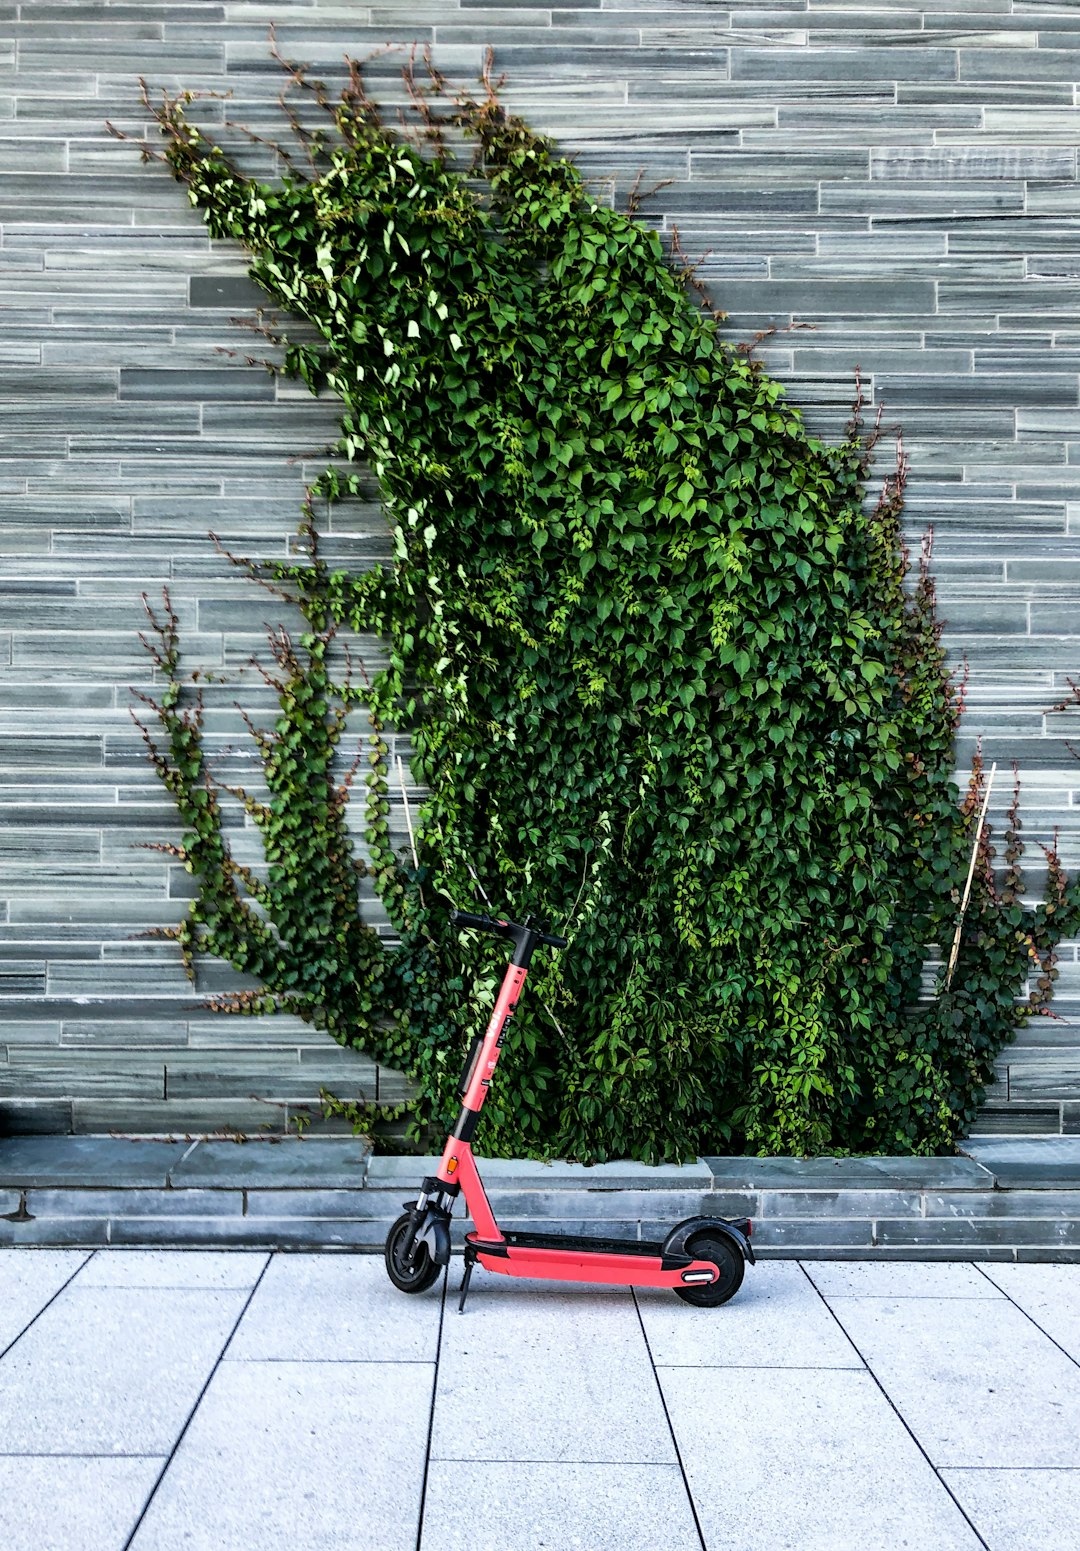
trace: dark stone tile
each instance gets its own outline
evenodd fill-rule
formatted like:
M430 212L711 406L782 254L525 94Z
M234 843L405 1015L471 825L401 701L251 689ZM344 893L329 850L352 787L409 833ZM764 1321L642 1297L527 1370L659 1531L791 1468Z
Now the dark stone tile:
M1001 1217L976 1219L928 1219L918 1223L905 1220L878 1220L875 1226L875 1242L888 1246L919 1248L948 1244L963 1248L970 1246L985 1248L995 1245L1011 1248L1021 1245L1066 1246L1080 1248L1080 1219L1029 1219Z
M167 1186L168 1170L180 1160L186 1148L186 1143L142 1140L134 1141L103 1136L19 1136L0 1139L0 1182L9 1187L38 1188L69 1186L97 1187L138 1186Z
M88 1248L103 1247L109 1243L107 1218L34 1218L28 1221L11 1221L0 1218L0 1246L13 1247L84 1247Z
M222 276L218 275L202 276L191 276L189 283L189 303L192 307L207 308L225 308L247 310L254 307L266 307L271 304L269 295L262 287L245 277Z
M862 47L858 48L733 48L731 56L732 79L780 83L787 81L868 82L905 82L952 81L956 74L956 53L950 49L927 47L914 48L900 46L893 48Z
M40 1218L124 1217L129 1218L151 1217L167 1219L198 1217L241 1217L245 1211L242 1189L145 1189L114 1186L108 1188L28 1189L25 1193L27 1212Z
M119 373L119 392L121 399L172 402L192 400L217 400L224 399L250 401L274 400L275 383L266 372L240 369L194 369L190 370L123 368Z
M988 1189L991 1177L971 1158L959 1157L908 1158L904 1157L828 1158L727 1158L711 1157L706 1159L718 1188L737 1189L807 1191L861 1191L888 1188L908 1190L944 1189L955 1190Z
M854 1246L872 1247L872 1225L870 1219L841 1218L837 1219L763 1220L754 1224L753 1239L755 1254L760 1249L784 1249L801 1254L804 1248L827 1246L831 1249Z
M53 1138L66 1136L72 1129L72 1106L69 1100L43 1099L0 1099L0 1147L6 1137L41 1135Z
M666 1165L654 1168L631 1162L602 1164L590 1167L559 1162L550 1164L527 1160L477 1158L478 1167L489 1188L504 1190L562 1191L683 1190L710 1190L712 1177L711 1160L704 1159L688 1165ZM369 1160L367 1175L367 1187L397 1190L418 1188L422 1177L434 1171L438 1157L376 1155Z
M1013 1188L1059 1190L1073 1188L1080 1189L1080 1136L1061 1136L1029 1137L972 1138L964 1144L965 1151L993 1174L1000 1190Z
M317 1139L253 1140L243 1145L229 1142L202 1141L170 1169L169 1178L173 1186L236 1186L270 1192L277 1189L301 1192L308 1201L313 1190L358 1191L364 1184L370 1145L359 1139Z
M965 1151L970 1151L970 1143L985 1137L1012 1137L1018 1132L1028 1135L1034 1132L1048 1138L1061 1134L1061 1109L1060 1104L984 1104L973 1129L974 1135L964 1145Z

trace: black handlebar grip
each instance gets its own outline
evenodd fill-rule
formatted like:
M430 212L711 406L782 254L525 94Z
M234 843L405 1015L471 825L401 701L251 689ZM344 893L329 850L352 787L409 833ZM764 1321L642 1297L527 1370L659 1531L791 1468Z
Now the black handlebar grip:
M496 920L487 915L481 915L453 908L450 913L450 921L454 926L482 930L497 936L510 938L516 942L518 939L516 935L529 929L506 921ZM540 941L550 947L561 949L567 947L567 938L556 935L536 932Z

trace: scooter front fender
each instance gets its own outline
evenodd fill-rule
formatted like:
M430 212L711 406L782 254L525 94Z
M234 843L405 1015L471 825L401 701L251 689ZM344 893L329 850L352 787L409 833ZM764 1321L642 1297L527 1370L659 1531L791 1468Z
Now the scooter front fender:
M740 1222L716 1217L702 1216L685 1220L672 1229L662 1246L662 1254L665 1259L669 1256L681 1256L693 1258L687 1247L689 1241L699 1234L709 1233L727 1240L737 1247L745 1260L752 1265L756 1263L752 1245Z
M429 1206L416 1234L414 1243L426 1245L433 1261L440 1266L445 1266L449 1263L451 1247L449 1221L448 1217L436 1208Z

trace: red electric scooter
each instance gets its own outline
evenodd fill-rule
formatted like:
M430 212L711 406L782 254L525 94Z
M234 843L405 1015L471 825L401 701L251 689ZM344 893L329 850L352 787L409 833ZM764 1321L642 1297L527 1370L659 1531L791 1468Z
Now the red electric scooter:
M389 1279L403 1292L418 1293L431 1287L450 1258L450 1221L455 1200L462 1191L475 1228L465 1238L465 1267L458 1310L463 1313L473 1269L478 1260L487 1270L511 1276L669 1288L687 1303L711 1308L727 1302L740 1288L746 1262L754 1263L750 1221L701 1216L678 1223L661 1243L500 1230L478 1174L471 1144L503 1045L507 1025L516 1007L536 947L565 948L567 939L547 933L544 923L529 917L521 924L456 910L451 913L453 923L511 940L515 948L487 1029L474 1039L461 1080L462 1109L445 1146L437 1174L424 1179L418 1198L391 1227L384 1250Z

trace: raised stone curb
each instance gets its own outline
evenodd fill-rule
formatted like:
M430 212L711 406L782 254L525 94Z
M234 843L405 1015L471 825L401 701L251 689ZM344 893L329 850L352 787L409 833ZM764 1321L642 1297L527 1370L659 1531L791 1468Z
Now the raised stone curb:
M939 1158L707 1158L682 1166L542 1164L515 1160L485 1160L481 1169L498 1218L505 1227L654 1239L682 1218L702 1213L753 1217L755 1250L763 1257L851 1259L1080 1260L1080 1138L1002 1139L966 1143L967 1156ZM390 1225L436 1160L406 1156L370 1156L365 1143L349 1138L230 1141L71 1136L23 1136L0 1140L0 1246L90 1246L125 1245L378 1251ZM467 1225L460 1217L455 1224L458 1243Z

